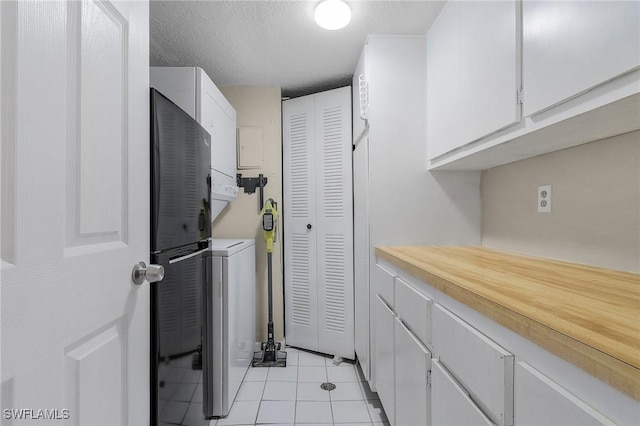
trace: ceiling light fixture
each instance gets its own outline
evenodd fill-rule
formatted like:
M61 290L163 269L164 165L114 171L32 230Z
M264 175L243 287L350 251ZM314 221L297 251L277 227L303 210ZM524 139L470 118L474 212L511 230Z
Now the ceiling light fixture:
M315 13L315 20L320 27L330 30L336 30L344 27L351 21L351 9L343 0L324 0L316 6Z

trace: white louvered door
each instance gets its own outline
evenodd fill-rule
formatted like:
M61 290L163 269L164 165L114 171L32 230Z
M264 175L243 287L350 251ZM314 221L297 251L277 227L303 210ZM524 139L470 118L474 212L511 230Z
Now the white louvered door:
M347 87L300 98L285 102L283 107L284 131L284 171L285 185L284 202L285 292L286 332L287 344L352 359L354 355L353 254L353 216L351 142L351 89Z
M283 107L283 141L284 195L283 212L285 264L285 330L287 343L312 350L318 350L317 329L317 274L315 261L316 255L315 230L312 223L315 219L316 197L315 172L315 136L314 99L312 95L284 102ZM311 224L311 229L306 228Z
M353 223L351 113L351 93L349 87L321 93L315 95L316 138L315 143L317 203L316 214L317 233L316 231L318 277L318 351L354 359L353 256Z

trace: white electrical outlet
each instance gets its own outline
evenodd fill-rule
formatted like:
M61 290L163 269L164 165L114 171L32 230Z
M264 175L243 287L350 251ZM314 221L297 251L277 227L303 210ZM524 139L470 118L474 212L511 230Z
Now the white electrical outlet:
M552 185L542 185L538 187L538 213L550 213L552 205Z

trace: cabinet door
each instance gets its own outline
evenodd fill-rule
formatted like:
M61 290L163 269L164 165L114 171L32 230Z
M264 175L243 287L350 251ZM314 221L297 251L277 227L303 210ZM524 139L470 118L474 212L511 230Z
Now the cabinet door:
M387 416L391 424L395 424L395 394L394 329L394 322L395 314L387 304L378 296L376 295L374 319L374 330L375 336L374 345L376 388L381 401Z
M521 63L520 46L521 34L520 1L509 1L466 1L460 2L459 32L460 36L460 110L457 124L460 130L460 144L467 144L520 121L521 115L521 107L517 100L517 92L521 87Z
M395 424L405 426L426 426L431 424L431 394L428 382L428 375L431 369L431 354L415 335L409 331L400 319L396 317L395 326L395 391L396 395Z
M353 227L352 165L351 120L351 95L350 86L320 93L314 95L315 109L316 207L316 238L317 246L318 326L319 352L337 355L354 360L354 334Z
M451 372L464 386L478 404L492 420L499 424L508 426L513 424L513 372L514 356L474 328L441 306L435 305L433 311L433 344L438 356Z
M371 292L372 298L378 293L386 303L393 308L394 306L394 298L395 274L380 264L376 263L372 268L371 283Z
M401 318L403 322L420 340L423 344L431 346L432 342L432 300L422 294L411 285L401 278L396 277L394 288L395 301L394 308L397 315Z
M609 80L640 66L640 1L543 1L523 0L523 70L524 92L524 115L528 116L552 107Z
M370 365L371 376L369 382L370 386L373 391L377 391L377 357L375 348L377 337L377 333L375 330L378 300L381 299L389 306L393 307L394 285L395 275L384 267L374 262L371 270L370 281L370 308L372 311L372 320L373 328L370 332L370 341L371 353Z
M553 426L576 425L613 425L613 422L526 363L518 362L516 369L516 387L515 391L516 413L516 425L542 425Z
M316 244L316 228L307 229L308 224L315 224L316 206L315 163L315 144L314 99L310 95L291 100L283 103L283 171L284 195L283 221L285 228L284 236L285 286L285 319L287 344L318 351Z
M456 1L449 1L445 6L427 34L427 92L426 96L427 112L427 153L428 159L433 159L462 145L460 131L460 107L461 99L459 78L460 74L460 3Z
M370 256L369 237L368 204L368 139L366 136L358 145L353 153L354 203L354 281L355 303L355 350L366 381L370 380L370 350L369 327L370 322L369 305L370 290L369 279Z
M465 390L438 360L432 360L432 417L431 421L433 425L444 426L465 426L494 425L476 405Z

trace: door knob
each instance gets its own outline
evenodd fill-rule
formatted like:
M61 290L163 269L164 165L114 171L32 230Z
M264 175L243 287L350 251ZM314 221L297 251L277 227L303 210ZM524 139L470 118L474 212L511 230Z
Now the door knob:
M132 273L132 281L137 285L141 285L145 279L150 283L162 281L164 277L164 267L160 265L152 264L148 266L143 262L138 262L134 267Z
M311 224L307 224L306 227L308 230L312 229L312 225Z

